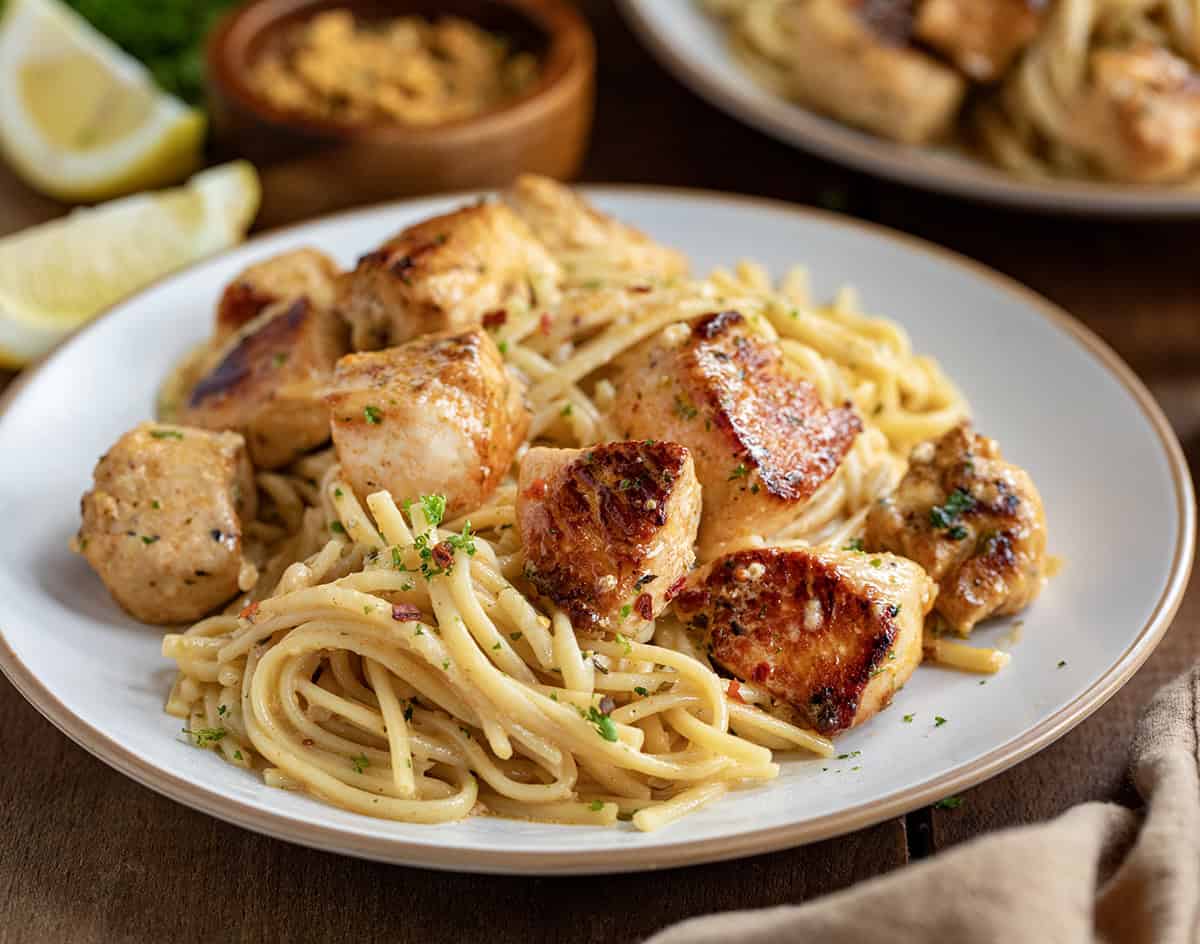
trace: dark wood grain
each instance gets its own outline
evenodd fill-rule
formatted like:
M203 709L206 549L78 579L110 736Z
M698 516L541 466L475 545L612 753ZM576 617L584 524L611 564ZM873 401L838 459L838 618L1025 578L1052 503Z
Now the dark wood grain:
M76 747L43 720L6 682L0 686L0 942L104 942L175 940L423 942L490 940L505 942L634 940L682 917L719 910L803 901L904 865L910 838L919 849L925 838L907 835L901 819L838 840L739 862L639 876L590 879L518 879L439 874L349 860L263 838L192 812L128 781ZM597 33L599 56L597 123L583 176L586 180L656 183L738 191L834 208L934 240L1020 279L1067 308L1107 339L1162 396L1194 463L1200 458L1200 308L1197 301L1195 225L1058 220L982 207L870 179L804 155L746 128L693 97L650 60L605 0L582 3ZM965 794L958 810L932 810L931 848L943 848L1000 827L1050 818L1076 802L1105 799L1136 803L1126 776L1126 750L1138 710L1160 684L1196 658L1195 620L1200 617L1200 584L1194 580L1178 622L1143 670L1097 714L1045 752ZM0 234L60 213L0 171Z

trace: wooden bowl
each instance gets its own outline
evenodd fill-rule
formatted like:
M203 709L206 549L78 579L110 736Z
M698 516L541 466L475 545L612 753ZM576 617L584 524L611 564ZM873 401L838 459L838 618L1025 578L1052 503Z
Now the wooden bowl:
M504 185L522 171L566 179L576 174L585 150L593 111L595 55L591 32L577 12L562 0L254 0L231 12L211 33L207 48L207 84L215 154L217 158L247 157L263 170L263 206L258 223L271 226L354 205L419 194ZM299 116L277 109L254 89L248 77L257 56L279 38L279 31L327 9L347 9L366 20L407 15L457 15L512 37L539 56L540 73L532 88L498 108L469 118L428 126L411 126L395 123L350 124Z

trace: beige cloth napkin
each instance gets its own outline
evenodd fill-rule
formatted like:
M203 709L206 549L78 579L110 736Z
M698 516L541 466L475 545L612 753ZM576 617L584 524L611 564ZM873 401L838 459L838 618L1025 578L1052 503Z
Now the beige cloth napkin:
M1113 804L1089 802L1048 823L1012 829L976 840L927 861L806 904L693 918L658 933L647 944L712 944L737 941L746 944L890 942L1089 942L1108 944L1191 944L1200 940L1200 779L1198 775L1198 716L1200 712L1200 669L1199 665L1161 690L1146 708L1136 730L1132 754L1133 780L1147 807L1142 815Z

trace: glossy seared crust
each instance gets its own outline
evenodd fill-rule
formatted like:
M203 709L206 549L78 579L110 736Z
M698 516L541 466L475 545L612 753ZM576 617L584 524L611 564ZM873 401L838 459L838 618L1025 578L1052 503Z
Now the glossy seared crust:
M975 80L985 82L997 79L1006 71L1013 60L1037 34L1041 26L1041 14L1046 5L1044 0L920 0L914 27L915 36L951 59L959 69Z
M315 308L305 297L270 308L233 337L216 364L197 382L180 410L181 422L209 429L240 431L244 436L256 467L279 468L329 439L328 414L322 402L323 389L346 346L344 326L326 309Z
M978 621L988 616L1014 613L1027 606L1040 592L1046 579L1045 522L1041 498L1027 472L1003 460L995 441L975 434L967 422L948 431L941 439L916 447L907 472L893 495L874 504L868 516L864 540L868 549L890 550L920 563L941 586L936 609L957 632L966 635Z
M694 563L693 546L700 516L700 490L688 451L676 443L616 442L584 450L531 449L521 462L517 508L518 521L526 556L526 576L537 590L565 610L577 630L626 631L657 616L666 605L672 588Z
M316 249L302 248L277 255L247 268L227 286L217 306L215 340L218 344L261 314L268 307L279 302L306 297L318 308L329 307L334 302L336 278L340 271L332 259Z
M461 329L481 323L485 316L511 308L553 303L563 273L522 220L504 205L480 203L411 226L359 260L357 267L340 279L337 308L351 326L354 350L372 350L402 343L427 333Z
M96 465L93 488L82 497L78 548L121 606L134 617L145 622L165 624L197 620L236 594L242 561L242 527L254 517L257 503L253 475L241 435L144 422L115 443Z
M739 551L716 560L695 575L675 601L676 612L693 631L704 636L712 659L741 679L755 683L795 709L802 722L828 735L860 723L886 706L920 661L923 619L937 590L918 566L899 557L813 550L767 548Z
M772 534L834 474L863 425L850 407L825 409L811 384L786 372L778 348L752 334L739 312L725 311L706 315L692 322L687 336L672 342L670 328L618 358L618 393L611 414L627 438L664 438L684 444L692 451L705 499L705 514L700 533L701 555L707 557L724 544L750 533Z
M326 398L330 413L334 442L344 475L361 498L381 489L388 489L398 502L436 492L446 496L449 517L478 507L494 490L512 462L531 421L520 384L508 372L494 343L481 328L429 335L384 351L348 355L340 360Z
M640 231L601 212L571 188L549 178L536 175L521 175L504 195L504 199L530 227L535 235L556 258L567 259L582 252L594 253L606 266L648 277L669 278L685 275L688 269L687 258L681 253L657 243Z

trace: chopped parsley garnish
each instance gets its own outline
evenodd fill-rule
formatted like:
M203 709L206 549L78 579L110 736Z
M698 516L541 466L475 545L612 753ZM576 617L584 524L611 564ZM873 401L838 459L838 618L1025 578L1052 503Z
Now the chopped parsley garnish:
M569 402L561 409L560 414L563 417L568 417L572 416L573 412L573 405Z
M217 712L219 716L223 717L227 714L228 710L226 705L223 704L218 706Z
M377 407L372 405L368 405L364 407L364 415L367 423L373 425L377 425L382 422L383 414L381 410Z
M235 750L233 756L235 760L239 761L243 761L243 756L240 750Z
M498 345L498 350L502 355L508 353L508 344L507 340L501 340Z
M359 755L350 757L350 761L356 773L362 774L370 764L369 759L364 753Z
M402 554L399 548L394 545L391 549L391 554L392 564L395 569L402 571L406 570Z
M618 734L616 726L609 715L601 712L594 706L588 709L586 719L595 726L598 734L607 741L615 743L618 739Z
M934 808L938 809L953 810L959 808L963 803L962 797L956 796L949 796L938 801L934 804Z
M476 552L476 547L473 540L475 535L471 528L470 522L468 520L464 525L461 534L451 535L446 539L448 544L456 550L463 550L469 555L473 556Z
M860 537L855 537L848 542L844 549L844 550L862 553L864 552L864 540Z
M632 611L632 605L628 604L624 604L620 609L620 617L623 621L628 618Z
M636 487L636 480L625 478L618 483L618 491L627 491Z
M514 632L509 634L509 638L514 641L518 640L522 637L523 633L518 631L519 632Z
M498 642L492 646L492 650L499 651L502 647L502 643Z
M934 726L938 727L942 726L947 723L947 719L941 716L935 716L934 722Z
M910 713L906 714L901 718L904 723L911 723L914 718L914 713Z
M734 481L738 479L749 477L750 472L749 468L743 463L739 463L732 471L726 481Z
M949 528L965 512L969 511L975 507L976 501L971 495L961 488L957 488L947 498L944 504L939 506L933 506L930 511L930 521L933 527L938 529Z
M589 805L589 809L593 811L601 811L604 806L603 802L599 800L593 800Z
M449 666L450 664L449 660L443 660L442 667L444 671L448 671Z
M694 419L698 414L698 409L690 403L677 395L674 399L674 409L676 414L682 418L688 420Z
M955 525L946 531L946 536L954 541L962 540L968 536L968 532L966 528L960 525Z
M339 487L334 489L334 494L335 498L342 498L344 494L342 489Z
M882 562L881 558L875 557L877 558L872 558L869 562L871 567L877 568L882 566Z
M617 633L615 637L615 641L622 646L624 653L628 656L632 651L632 646L629 640L621 633Z
M861 750L854 751L837 755L837 759L841 760L854 758L861 755Z
M635 686L633 691L640 696L645 697L649 694L648 690L644 687L640 686Z
M161 510L161 503L157 499L153 499L151 503L152 509L157 510Z
M185 730L197 746L210 746L214 745L223 739L228 733L225 728L218 727L214 728L204 728L192 731Z
M287 362L289 355L287 352L278 352L273 355L272 362L275 367L279 367Z
M1067 664L1066 660L1060 660L1057 664L1057 668L1060 668L1058 669L1064 668Z
M148 536L144 535L140 538L145 545L150 545L160 540L160 537L156 535L154 536Z
M176 439L180 440L183 438L183 434L176 430L153 430L150 434L153 438L161 440L168 439Z
M329 530L334 533L339 534L345 534L346 530L340 521L335 521L329 522Z
M895 604L897 605L890 605L888 609L888 615L892 618L897 617L901 611L901 605Z
M410 701L405 708L402 714L403 719L407 722L411 721L413 717L413 707Z
M444 517L446 506L446 499L442 494L422 495L419 500L423 511L430 527L435 527L441 523Z

